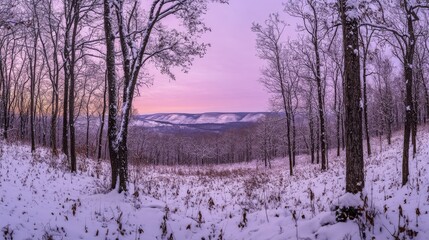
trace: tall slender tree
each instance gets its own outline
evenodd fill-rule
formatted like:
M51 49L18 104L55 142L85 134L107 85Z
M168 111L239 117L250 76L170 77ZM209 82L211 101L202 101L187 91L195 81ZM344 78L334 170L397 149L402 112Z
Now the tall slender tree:
M300 18L303 23L302 30L306 32L308 42L310 43L312 52L313 52L312 56L308 59L315 83L316 81L317 105L317 112L319 119L319 127L320 133L319 137L321 153L321 167L322 171L326 170L328 166L327 163L327 138L325 118L324 89L324 76L322 76L321 63L321 43L326 35L327 29L326 19L329 17L328 12L324 8L324 4L322 4L318 1L314 0L294 1L289 0L285 9L289 15Z
M252 31L256 33L257 37L256 48L257 46L258 55L261 59L267 62L267 67L262 70L262 76L261 81L271 94L273 92L275 98L278 98L281 103L281 107L285 114L286 124L287 149L289 160L289 172L292 176L294 163L293 158L292 113L291 104L295 85L289 76L288 65L288 54L282 38L286 27L287 26L285 22L281 21L278 14L272 14L263 26L259 24L253 24Z
M368 59L370 52L370 47L371 41L375 31L373 28L366 26L362 26L359 31L359 35L361 46L362 52L361 50L362 56L361 55L362 63L362 76L363 84L362 82L363 88L363 112L364 128L366 140L367 150L368 157L371 155L371 146L369 130L368 123L368 107L367 84L368 86L367 80L370 73L368 73Z

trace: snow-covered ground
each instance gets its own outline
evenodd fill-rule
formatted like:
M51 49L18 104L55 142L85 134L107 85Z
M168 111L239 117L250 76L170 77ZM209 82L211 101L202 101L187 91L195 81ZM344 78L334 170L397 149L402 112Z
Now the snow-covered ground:
M272 161L272 169L267 169L259 162L203 167L189 167L143 166L130 168L131 188L128 195L107 191L110 182L108 162L104 162L99 165L90 160L79 160L79 174L69 174L63 159L51 158L47 150L39 150L32 156L27 146L1 144L0 162L0 234L6 239L231 239L394 239L429 239L429 130L421 130L418 139L418 154L410 163L410 183L401 188L401 174L402 138L400 134L394 137L392 145L380 144L377 139L373 139L373 156L365 160L366 175L365 190L362 196L345 195L344 156L336 157L330 152L328 171L321 173L319 165L310 165L308 156L298 156L295 176L290 177L286 158ZM336 221L334 206L345 205L351 201L360 203L362 216L357 219L340 222Z

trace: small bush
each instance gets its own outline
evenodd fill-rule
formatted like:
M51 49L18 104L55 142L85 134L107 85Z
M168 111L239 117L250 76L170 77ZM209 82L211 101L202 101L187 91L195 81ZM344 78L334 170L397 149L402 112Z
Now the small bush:
M5 240L12 240L13 238L14 231L9 228L9 225L8 225L4 227L3 226L2 233L3 231L3 236Z
M336 207L336 208L335 214L337 223L338 222L346 222L349 218L349 220L353 220L357 218L358 216L362 216L362 213L360 208L356 208L356 207L351 206L349 207L340 207L342 208Z
M238 227L243 229L243 228L247 226L247 221L248 223L247 216L247 209L244 209L243 211L242 220L239 224Z

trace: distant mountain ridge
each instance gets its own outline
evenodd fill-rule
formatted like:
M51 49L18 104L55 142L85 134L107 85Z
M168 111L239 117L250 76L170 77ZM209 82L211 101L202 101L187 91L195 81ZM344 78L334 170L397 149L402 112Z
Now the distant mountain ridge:
M266 118L268 116L274 115L276 113L266 112L210 112L206 113L195 114L185 113L161 113L141 115L135 116L131 123L131 126L138 126L166 132L187 131L219 132L233 128L238 128L251 125Z
M206 113L197 114L179 113L161 113L145 115L140 115L138 119L141 119L162 122L165 122L173 124L207 124L211 123L220 124L238 122L256 122L263 119L268 115L273 113L255 112L243 112L233 113L211 112Z

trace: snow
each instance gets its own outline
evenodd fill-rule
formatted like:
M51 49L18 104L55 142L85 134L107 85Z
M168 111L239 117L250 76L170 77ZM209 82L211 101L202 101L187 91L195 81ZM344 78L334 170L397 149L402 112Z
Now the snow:
M356 19L360 17L359 8L359 3L362 1L358 0L349 0L346 2L348 11L346 13L348 18L352 19Z
M224 123L237 122L239 121L239 117L237 115L233 114L223 114L219 115L207 113L205 114L203 114L194 122L198 124L211 123Z
M363 195L345 194L344 155L336 158L335 151L329 152L329 170L321 173L320 166L310 164L309 156L298 156L294 176L288 176L288 164L286 159L277 159L272 162L272 169L265 169L260 161L216 166L150 166L130 167L130 191L128 195L108 191L110 173L107 161L97 165L92 160L79 159L78 174L68 174L64 158L52 158L47 150L40 149L32 155L28 146L21 145L1 144L0 169L0 228L6 239L10 234L15 239L40 239L51 236L55 239L167 239L171 236L176 239L235 239L361 239L361 234L366 233L366 239L392 239L399 233L400 239L410 239L409 234L417 233L416 239L427 239L429 233L429 132L425 127L420 130L418 137L418 152L415 158L410 160L410 182L405 187L401 187L401 176L402 136L395 135L390 146L373 138L373 156L365 159L366 179ZM336 221L334 206L352 206L363 207L362 216L358 219L341 222ZM372 215L375 223L369 222Z
M132 120L130 124L130 126L143 127L149 127L147 128L154 127L159 127L172 126L169 124L161 123L156 121L146 120Z
M170 114L162 115L158 114L159 117L152 120L154 120L163 121L175 124L180 124L178 123L185 124L189 124L195 121L195 119L194 119L188 115L176 114Z
M257 122L266 118L266 115L262 113L250 113L248 114L239 121L243 122Z
M337 205L340 207L351 207L361 206L363 205L359 195L357 194L345 193L347 194L345 194L339 198L339 201Z
M169 123L174 124L220 124L240 122L256 122L266 117L267 113L210 113L194 114L172 113L168 113L164 114L142 115L143 120L149 120L153 121Z

